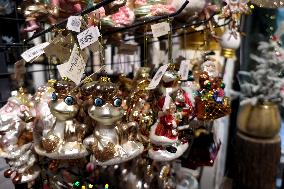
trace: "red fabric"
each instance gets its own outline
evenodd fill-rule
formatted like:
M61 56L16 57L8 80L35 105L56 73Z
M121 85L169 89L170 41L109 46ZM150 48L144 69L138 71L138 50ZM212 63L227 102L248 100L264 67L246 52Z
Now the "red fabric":
M165 96L162 96L158 101L158 103L157 103L160 110L164 109L163 108L163 107L165 100Z
M161 117L160 118L160 122L159 122L155 131L155 134L158 136L163 136L168 138L174 140L178 137L172 134L173 124L174 119L173 115L166 115Z

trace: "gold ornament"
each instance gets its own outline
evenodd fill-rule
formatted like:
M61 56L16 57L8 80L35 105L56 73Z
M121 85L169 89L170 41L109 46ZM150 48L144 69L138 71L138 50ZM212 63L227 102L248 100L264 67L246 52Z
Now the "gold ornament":
M44 138L42 141L42 145L44 149L45 149L47 153L53 152L57 147L59 144L59 137L58 137L54 135L50 135L50 136L47 137L49 138Z
M101 150L99 149L97 144L95 144L92 146L92 150L97 160L101 161L102 162L108 161L109 160L113 158L114 156L115 158L115 145L113 143L109 142L108 143L103 149L104 150Z

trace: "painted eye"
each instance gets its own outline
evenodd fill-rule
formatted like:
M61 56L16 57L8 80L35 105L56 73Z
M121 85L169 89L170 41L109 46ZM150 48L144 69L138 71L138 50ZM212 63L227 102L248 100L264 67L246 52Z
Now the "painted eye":
M65 97L64 101L68 106L76 104L75 103L75 101L73 97L72 96L68 96L66 97Z
M119 98L115 98L113 102L113 105L117 107L121 106L122 102L123 101Z
M97 106L102 106L104 103L103 99L102 99L98 97L94 99L94 105Z
M58 98L56 93L54 91L51 96L52 101L56 101L57 99Z

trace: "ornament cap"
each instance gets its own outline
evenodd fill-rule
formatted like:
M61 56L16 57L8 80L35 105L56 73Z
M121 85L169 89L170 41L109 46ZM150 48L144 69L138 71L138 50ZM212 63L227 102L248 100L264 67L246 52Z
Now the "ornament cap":
M236 57L236 53L234 49L223 48L221 52L221 55L225 57L226 58L235 58Z

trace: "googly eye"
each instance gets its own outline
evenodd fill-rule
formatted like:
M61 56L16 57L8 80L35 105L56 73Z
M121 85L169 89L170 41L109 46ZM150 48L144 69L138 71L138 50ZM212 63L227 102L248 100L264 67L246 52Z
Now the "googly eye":
M68 97L65 97L64 101L67 105L71 106L69 105L74 105L75 103L75 99L71 96L66 96Z
M97 106L102 106L104 103L103 99L102 99L98 97L94 99L94 105Z
M51 96L52 101L56 101L57 99L58 98L56 93L54 91Z
M122 103L122 100L119 98L115 98L113 102L113 105L116 107L120 107Z

